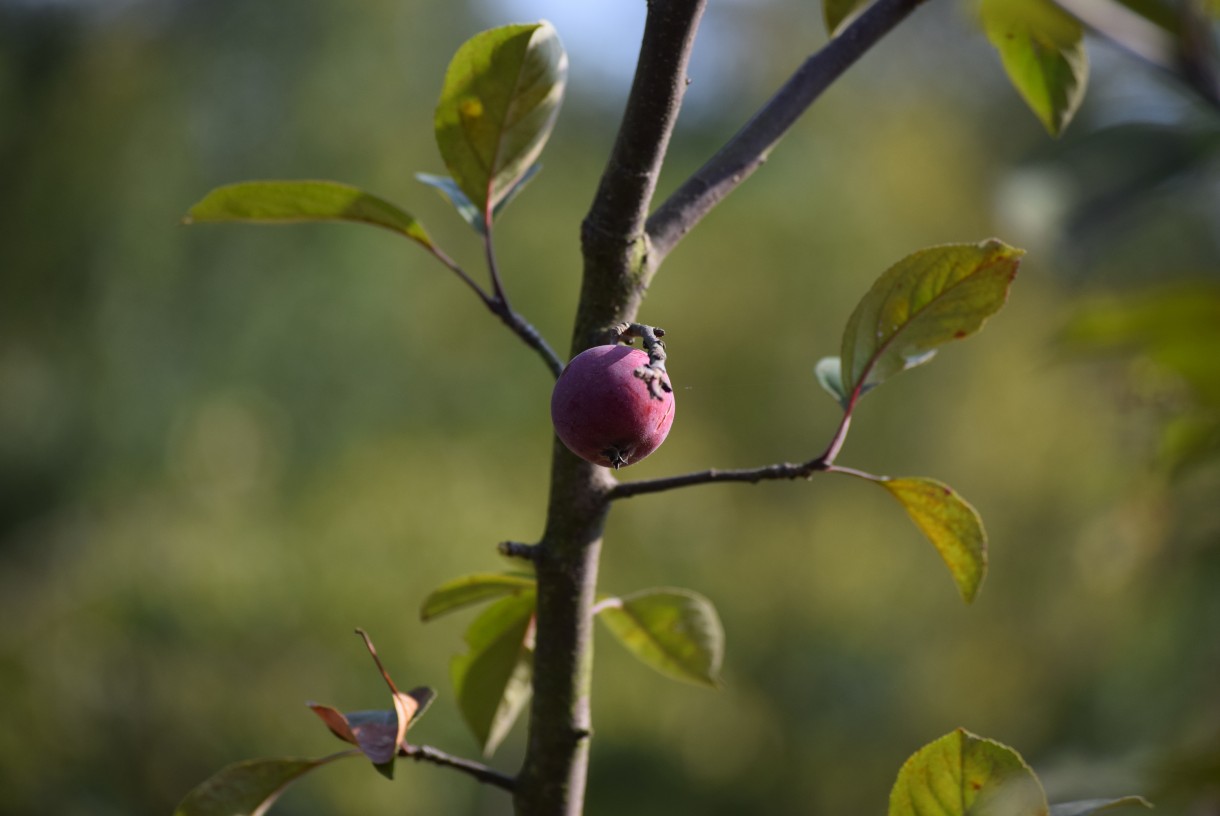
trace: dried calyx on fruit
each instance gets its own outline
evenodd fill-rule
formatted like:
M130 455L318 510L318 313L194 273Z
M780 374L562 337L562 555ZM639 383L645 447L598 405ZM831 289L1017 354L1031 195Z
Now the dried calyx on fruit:
M652 354L624 345L600 345L582 352L570 361L557 381L551 400L552 421L559 439L575 454L592 463L617 469L637 462L652 453L665 440L674 419L674 396L664 365L664 353L657 338L664 332L632 325L616 328L616 336L644 336Z

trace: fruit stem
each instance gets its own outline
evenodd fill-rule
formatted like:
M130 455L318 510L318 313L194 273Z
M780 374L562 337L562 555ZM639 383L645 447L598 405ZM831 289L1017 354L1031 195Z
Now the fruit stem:
M672 387L668 379L666 368L667 355L664 342L660 339L665 335L664 329L637 323L625 322L612 327L609 331L612 342L621 342L630 346L633 339L639 337L643 342L644 349L649 357L649 364L635 369L634 374L648 385L650 396L654 399L660 400L664 399L662 392L672 393Z

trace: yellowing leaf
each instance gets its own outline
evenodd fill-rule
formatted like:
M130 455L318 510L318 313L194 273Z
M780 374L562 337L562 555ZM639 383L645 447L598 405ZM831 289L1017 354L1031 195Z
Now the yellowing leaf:
M405 744L405 732L428 708L435 696L434 690L426 687L417 688L405 693L399 691L378 656L370 638L364 631L358 629L357 633L363 638L366 647L391 694L394 709L351 712L346 715L331 707L314 703L308 704L338 738L357 746L381 774L392 780L394 760L401 746Z
M987 560L987 541L981 519L975 509L944 483L925 478L902 478L898 479L881 479L876 482L886 488L902 505L916 525L936 548L948 568L964 600L968 603L975 598L986 574Z
M891 793L888 816L1048 816L1048 807L1040 781L1016 751L997 742L979 737L962 729L957 730L923 747L909 758L901 769Z
M1005 302L1023 252L994 239L975 244L956 244L932 247L907 256L885 272L863 298L847 322L842 341L840 372L842 390L851 406L865 392L899 372L927 362L942 344L974 334Z

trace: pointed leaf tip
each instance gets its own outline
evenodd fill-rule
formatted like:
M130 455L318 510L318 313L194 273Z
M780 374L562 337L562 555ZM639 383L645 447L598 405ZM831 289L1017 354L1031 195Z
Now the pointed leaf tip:
M405 236L431 250L435 247L424 228L414 217L387 201L353 186L329 181L270 180L237 183L215 188L191 208L183 219L182 224L238 222L252 223L337 222L363 223L384 228Z
M926 363L943 344L964 338L980 330L987 319L1003 306L1024 252L993 238L976 244L955 244L931 247L909 255L884 272L853 311L843 334L841 354L841 386L851 405L865 393L899 372Z
M969 604L975 599L986 575L987 561L987 540L982 521L975 509L950 487L938 481L925 478L898 478L878 480L903 507L916 525L937 550L947 567L964 601Z
M983 0L980 12L987 37L998 53L1010 82L1052 136L1058 137L1068 125L1082 102L1087 84L1089 63L1084 41L1084 29L1078 21L1050 0Z

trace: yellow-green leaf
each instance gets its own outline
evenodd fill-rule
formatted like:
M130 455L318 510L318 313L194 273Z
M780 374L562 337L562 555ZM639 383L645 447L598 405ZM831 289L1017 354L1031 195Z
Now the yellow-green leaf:
M534 577L505 573L485 573L463 576L449 581L431 592L421 606L421 620L426 621L458 609L505 595L514 595L533 591L536 585Z
M1016 751L1000 743L979 737L963 729L957 730L923 747L906 761L891 792L888 816L1047 816L1048 808L1044 792L1037 777Z
M642 662L666 676L695 684L715 687L719 685L719 672L723 657L724 635L720 620L712 603L703 596L688 590L663 588L646 590L623 597L604 600L598 604L598 616L619 641Z
M1082 25L1050 0L983 0L980 11L987 36L999 54L1011 83L1050 133L1056 137L1066 128L1082 101L1087 84L1088 62Z
M950 487L936 480L917 478L877 479L902 505L915 524L935 547L944 561L964 600L968 603L974 600L985 577L987 565L987 543L985 531L977 511Z
M866 294L849 319L842 340L840 371L842 389L850 406L864 393L897 373L929 361L940 345L975 334L989 317L1003 306L1023 252L993 238L977 244L953 244L927 248L908 256L887 270Z
M449 66L434 121L437 144L451 177L481 217L489 220L494 209L534 165L554 125L566 83L567 57L553 27L545 21L533 24L505 26L480 33L460 46Z
M284 223L318 221L331 221L360 223L378 226L403 235L430 249L434 247L427 233L415 218L387 201L353 186L329 181L308 181L277 180L244 182L215 188L189 210L183 224L235 222L264 223Z

